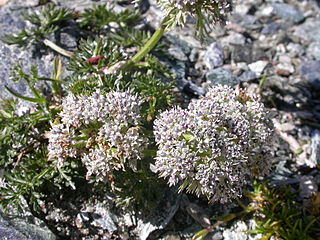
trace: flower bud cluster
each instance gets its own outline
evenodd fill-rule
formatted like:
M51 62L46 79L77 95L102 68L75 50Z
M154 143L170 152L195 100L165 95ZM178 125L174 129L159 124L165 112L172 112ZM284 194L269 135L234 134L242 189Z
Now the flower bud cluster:
M218 85L209 90L205 97L193 101L189 104L188 109L175 108L163 112L154 124L154 131L156 142L159 148L155 165L160 177L167 178L169 185L176 185L180 180L184 182L180 188L199 194L204 194L212 201L226 202L230 199L241 196L243 187L249 177L266 174L270 166L264 157L267 152L265 148L272 134L266 111L262 104L249 97L241 97L230 87Z
M67 96L63 101L62 105L63 109L60 114L62 124L53 125L51 130L48 134L49 142L48 151L49 149L49 159L57 159L58 167L62 167L65 160L69 157L71 158L80 157L87 169L87 179L94 175L97 181L103 181L113 169L124 169L126 165L133 169L136 169L137 160L141 159L147 144L147 140L143 135L139 125L141 120L140 109L142 101L139 97L128 92L115 91L104 95L99 92L95 92L90 96Z

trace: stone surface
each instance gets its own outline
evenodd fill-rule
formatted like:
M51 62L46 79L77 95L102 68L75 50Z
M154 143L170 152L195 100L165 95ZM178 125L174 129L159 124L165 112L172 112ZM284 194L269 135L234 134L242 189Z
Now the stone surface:
M3 240L10 240L8 239L17 240L33 240L29 238L28 238L20 232L15 229L5 220L0 216L0 239Z
M300 74L303 79L307 80L307 83L313 88L320 89L320 61L309 61L305 62L302 62L299 69Z
M224 53L221 44L215 42L211 44L210 44L207 49L204 55L204 62L208 69L211 69L222 66L224 62Z
M237 63L239 62L243 62L250 63L252 62L252 45L250 44L247 44L243 45L237 45L233 46L232 51L232 60Z
M0 209L0 239L3 240L7 239L18 240L56 240L55 236L47 227L42 221L32 216L31 213L27 212L23 215L19 213L19 216L15 209L12 209L10 214L4 214Z
M307 55L310 59L319 60L320 60L320 42L312 42L309 46L307 50Z
M257 74L254 72L249 70L244 72L239 76L240 83L241 82L245 82L257 79Z
M286 47L287 51L288 51L288 55L291 57L298 57L303 55L305 51L304 47L302 45L295 43L290 42Z
M311 141L311 147L310 162L312 162L314 166L320 165L320 132L319 130L315 130L312 132Z
M259 61L249 64L249 69L255 73L256 73L258 77L259 76L261 75L268 64L268 62L266 61Z
M276 33L280 28L280 24L276 23L277 22L273 22L269 24L265 26L264 26L261 32L261 34L268 35Z
M164 229L172 219L175 214L177 211L180 205L181 199L181 195L177 195L177 188L175 187L171 189L164 193L163 197L157 208L151 213L149 219L142 221L142 220L138 222L137 231L138 229L139 235L139 239L142 240L146 240L153 231L158 230Z
M284 76L288 76L295 72L295 69L293 65L292 64L291 59L290 57L285 55L281 55L280 57L279 55L279 64L277 64L276 68L276 72L280 75Z
M320 19L318 18L308 18L303 24L299 25L295 28L294 35L308 42L313 41L320 41L320 28L314 26L319 26L320 24Z
M318 191L318 187L316 182L315 181L314 177L310 176L302 176L300 181L299 188L300 189L299 196L302 198L310 198L315 195Z
M284 20L288 20L297 23L301 22L304 18L303 14L300 10L296 8L291 5L283 3L277 3L272 5L273 9L273 13Z
M222 39L222 43L224 44L239 45L244 45L246 40L246 39L242 34L238 33L231 33L230 35Z
M224 85L233 86L239 83L239 80L235 77L234 77L230 71L224 68L218 68L207 72L206 77L208 84L205 84L204 87L206 88L211 85L215 85L220 84Z

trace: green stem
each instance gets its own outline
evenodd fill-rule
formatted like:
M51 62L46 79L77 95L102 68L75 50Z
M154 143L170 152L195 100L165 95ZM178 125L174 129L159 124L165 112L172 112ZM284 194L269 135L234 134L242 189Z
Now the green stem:
M60 47L51 41L47 39L44 39L43 42L44 44L54 50L62 55L67 57L71 57L73 54L73 52L69 51L66 50Z
M135 64L139 62L142 58L152 50L159 41L163 35L164 34L166 25L163 23L167 22L165 18L160 25L159 29L155 32L145 45L141 48L139 52L135 54L129 62L130 63Z

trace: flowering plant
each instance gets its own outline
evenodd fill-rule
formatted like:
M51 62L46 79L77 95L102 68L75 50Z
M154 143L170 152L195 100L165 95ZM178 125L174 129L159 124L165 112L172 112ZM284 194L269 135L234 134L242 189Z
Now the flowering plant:
M196 31L199 36L203 36L208 33L208 31L214 22L222 22L225 20L226 14L231 11L231 0L169 0L157 0L158 3L165 12L166 19L165 24L169 30L177 25L182 26L186 25L187 17L190 16L196 18Z
M250 177L267 173L270 166L266 162L267 151L264 146L271 136L266 110L252 97L237 95L231 87L219 86L214 87L202 98L191 101L187 109L172 106L175 98L172 74L159 58L165 49L156 45L166 31L186 24L188 17L196 18L196 33L202 37L207 33L212 22L222 21L231 9L231 0L157 0L165 15L159 27L153 34L139 29L140 16L131 10L115 13L105 5L90 9L81 14L51 5L40 12L26 17L33 27L6 39L7 43L26 44L44 44L70 59L68 67L69 75L62 74L62 61L56 56L51 78L40 77L34 65L27 74L21 65L14 68L12 76L16 80L25 80L32 96L24 96L7 87L8 91L16 97L31 102L34 106L20 116L11 108L0 112L0 164L5 173L0 179L0 204L4 206L14 203L21 203L21 199L25 199L29 207L40 216L50 216L50 210L61 202L69 203L76 199L81 199L76 211L80 214L87 202L103 199L110 195L116 205L124 205L139 215L152 203L157 203L166 186L163 179L159 179L150 167L154 164L159 176L167 179L170 185L182 184L180 190L186 189L199 195L206 195L211 202L217 201L224 202L241 196L242 189ZM78 48L75 52L66 51L44 37L56 31L61 22L74 20L86 39L80 41ZM60 233L62 239L90 239L84 229L75 229L76 214L69 215L71 224ZM46 81L45 87L38 89L40 81ZM49 226L57 226L57 222L49 222Z
M186 188L191 192L195 192L197 195L204 194L212 201L226 202L230 199L240 197L248 176L264 175L268 172L269 164L265 161L267 154L265 146L271 135L267 114L262 104L250 97L244 98L237 95L234 90L226 86L218 85L210 89L205 97L191 102L186 110L179 107L163 112L154 124L154 131L158 148L155 165L160 176L168 179L169 185L175 185L180 181L184 181L180 188L182 190Z
M82 161L87 169L87 179L94 175L97 181L104 181L114 169L125 169L125 164L135 170L137 165L137 160L141 160L147 141L141 132L140 119L141 121L140 110L142 101L139 97L128 92L110 92L105 96L98 91L89 96L82 96L78 97L70 95L65 98L62 103L63 110L60 114L62 124L54 124L47 136L49 140L48 151L48 159L57 159L57 167L62 167L67 158L73 158L80 156Z

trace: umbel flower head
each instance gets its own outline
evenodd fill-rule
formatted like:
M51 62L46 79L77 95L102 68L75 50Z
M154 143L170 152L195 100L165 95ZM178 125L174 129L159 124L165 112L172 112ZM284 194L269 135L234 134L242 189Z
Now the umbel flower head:
M243 187L249 177L266 174L270 168L264 157L267 153L266 146L271 136L271 131L266 111L262 104L249 97L240 97L231 87L218 85L209 90L205 97L191 102L186 110L178 107L163 112L154 124L154 133L158 148L155 165L160 177L167 178L169 185L174 185L183 180L180 190L186 189L199 195L204 194L212 201L226 202L231 199L241 196Z
M232 4L232 0L156 0L160 6L165 12L166 20L165 25L166 23L167 28L171 28L177 25L184 26L186 22L188 16L196 18L196 26L197 34L201 36L206 33L209 28L216 22L224 22L227 13L231 11Z
M74 96L70 95L65 98L62 103L63 110L60 114L62 124L53 125L47 136L49 138L48 153L49 159L57 159L57 167L62 167L68 158L80 157L87 170L87 179L94 175L97 181L101 181L105 179L112 170L123 169L127 166L133 169L136 169L137 160L141 159L145 148L147 144L147 140L143 135L139 124L141 119L140 112L142 101L139 97L128 92L115 91L104 95L97 91L90 96Z

